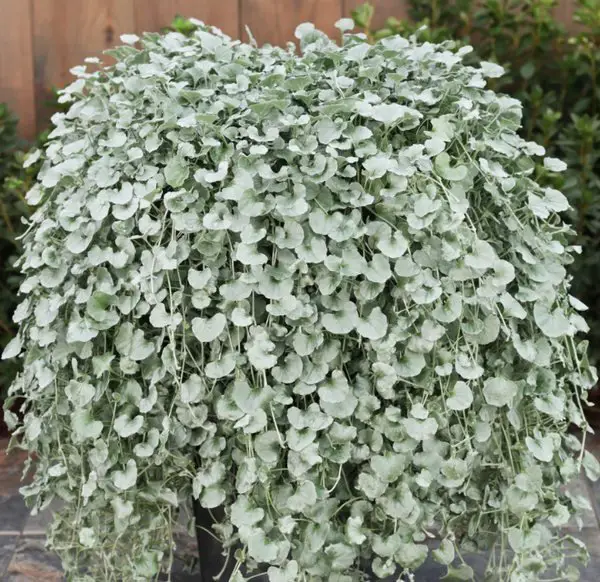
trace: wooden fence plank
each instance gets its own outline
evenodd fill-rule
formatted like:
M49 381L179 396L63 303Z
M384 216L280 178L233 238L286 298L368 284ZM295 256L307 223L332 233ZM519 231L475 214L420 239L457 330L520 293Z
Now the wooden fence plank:
M562 22L566 29L575 33L582 27L573 21L573 16L576 9L576 0L559 0L554 10L554 17Z
M392 16L401 19L408 19L408 4L407 0L369 0L375 9L375 13L372 24L372 29L377 30L383 26L387 18ZM344 16L350 16L353 9L364 3L364 0L344 0Z
M20 119L20 136L30 139L34 137L36 129L36 119L33 78L33 54L31 34L31 5L30 0L0 0L0 41L2 45L0 52L0 101L6 101L11 109Z
M119 42L119 36L124 33L132 33L135 29L133 0L33 0L33 38L36 105L39 119L43 121L46 116L46 104L52 87L62 87L74 80L69 71L75 65L82 64L84 59L89 56L101 56L102 51L112 47Z
M0 0L0 37L3 46L0 52L0 100L7 101L21 119L21 136L34 137L37 120L38 129L45 127L47 120L46 100L52 86L63 86L72 80L69 69L82 62L85 57L98 55L105 49L119 42L119 35L125 32L156 30L167 25L177 13L199 18L222 29L232 36L245 38L244 25L248 25L260 44L267 42L282 45L293 39L294 28L301 22L310 21L337 39L338 33L332 26L338 18L350 15L351 10L364 0ZM388 16L406 19L408 0L370 0L376 6L376 17L372 27L379 28ZM559 0L554 14L573 32L580 29L572 23L575 0Z
M295 40L294 31L298 24L309 21L314 23L316 27L333 37L337 38L340 32L335 29L334 24L342 15L342 6L343 0L241 0L241 23L243 28L247 25L259 44L267 42L277 45L284 46L287 42ZM247 41L247 35L244 29L243 38Z
M204 21L205 23L219 28L232 37L237 38L239 34L239 0L139 0L135 0L137 28L140 32L149 31L156 31L169 24L177 14L187 17L194 17Z

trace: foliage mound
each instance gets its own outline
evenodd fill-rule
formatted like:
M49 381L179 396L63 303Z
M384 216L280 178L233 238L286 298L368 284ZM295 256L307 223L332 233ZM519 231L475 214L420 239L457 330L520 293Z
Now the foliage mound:
M25 419L14 437L38 457L35 479L22 490L41 509L58 497L68 502L56 518L49 538L73 580L147 580L172 563L173 527L180 504L196 496L205 508L223 507L226 515L214 531L236 555L236 582L263 563L271 582L360 580L361 569L380 577L416 568L426 559L429 539L439 533L433 556L463 580L470 572L456 551L492 548L489 568L499 579L532 580L550 563L569 580L577 574L564 559L583 550L571 537L558 539L551 528L565 523L584 501L558 487L585 467L592 476L598 464L567 431L569 423L584 427L581 403L594 379L578 332L586 330L581 303L569 295L570 229L558 215L569 206L560 191L535 182L533 156L544 156L544 148L519 138L520 102L486 89L486 79L502 75L499 65L464 66L469 49L391 37L370 46L364 36L346 34L341 47L306 23L296 29L302 50L244 45L200 24L192 34L124 35L115 66L89 73L83 67L61 98L71 109L56 115L38 182L26 196L38 206L24 239L22 301L14 316L21 330L3 357L24 356L24 370L12 386L12 395L26 397ZM547 156L542 163L551 173L564 170L563 162Z

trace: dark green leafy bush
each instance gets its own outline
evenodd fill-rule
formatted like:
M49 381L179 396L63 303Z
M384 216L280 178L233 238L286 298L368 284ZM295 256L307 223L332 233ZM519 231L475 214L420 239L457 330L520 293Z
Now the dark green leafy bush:
M5 181L14 170L14 153L17 143L17 119L11 113L5 104L0 103L0 262L0 273L4 274L9 256L13 254L13 239L15 216L18 212L15 208L6 189ZM13 303L16 299L13 292L6 288L6 277L0 276L0 345L4 346L8 338L12 337L12 325L9 313Z
M20 278L12 267L17 255L18 246L16 238L22 231L21 217L28 215L29 211L23 197L30 185L26 183L20 163L23 154L17 150L17 120L5 104L0 103L0 350L13 338L16 329L12 323L12 313L17 304L17 290ZM0 402L18 367L16 362L1 362L0 367Z
M10 111L6 104L0 103L0 350L14 337L17 328L12 322L13 312L18 303L17 292L22 279L17 269L13 266L22 249L19 238L26 228L24 221L32 213L32 208L25 200L26 193L30 189L41 166L40 161L24 167L24 163L27 158L26 143L18 138L18 119ZM0 366L0 402L3 401L9 385L19 367L16 361L1 361ZM36 137L35 144L40 147L45 143L49 130L44 130ZM62 108L56 99L56 90L53 97L47 104L50 110L58 110Z
M449 39L475 46L469 61L475 64L478 59L494 61L505 67L506 74L490 83L493 88L518 98L523 104L523 136L544 145L548 154L564 160L569 167L559 178L549 174L542 164L537 167L537 178L541 183L557 187L565 193L573 208L571 215L582 250L571 270L574 294L590 307L587 318L590 325L591 353L594 360L600 358L600 294L597 288L597 279L600 268L600 122L599 98L600 50L600 0L578 0L574 20L576 33L571 33L553 16L556 0L409 0L413 22L389 18L382 30L369 30L373 7L361 6L352 14L356 24L367 29L370 38L375 39L399 33L406 35L416 32L421 40L439 41Z

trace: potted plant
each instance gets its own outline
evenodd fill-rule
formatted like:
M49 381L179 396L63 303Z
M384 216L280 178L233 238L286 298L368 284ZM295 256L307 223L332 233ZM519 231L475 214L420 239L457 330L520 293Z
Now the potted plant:
M380 578L412 572L430 553L461 580L470 574L459 550L490 549L490 570L500 579L531 579L550 564L562 576L574 576L561 548L573 542L550 528L565 523L581 504L559 487L584 467L593 476L599 466L567 428L570 422L585 428L582 404L595 376L587 361L581 303L569 294L570 228L559 216L569 206L561 192L534 182L532 156L544 156L542 146L519 139L520 102L486 89L486 78L503 74L499 65L466 66L460 61L469 49L390 36L371 46L344 18L340 45L305 23L295 31L302 49L248 46L202 24L189 37L176 32L122 37L115 65L93 71L77 68L78 79L61 93L69 112L56 114L39 179L27 198L38 206L24 239L22 302L14 317L22 327L3 357L23 356L24 368L10 392L26 398L22 425L8 412L18 442L37 456L36 477L22 492L39 509L58 496L67 502L54 521L49 538L72 580L149 580L172 564L172 527L181 503L193 498L215 521L201 531L216 537L230 555L228 579L237 582L265 572L271 582L360 580L364 570ZM544 158L550 172L565 169L558 159Z

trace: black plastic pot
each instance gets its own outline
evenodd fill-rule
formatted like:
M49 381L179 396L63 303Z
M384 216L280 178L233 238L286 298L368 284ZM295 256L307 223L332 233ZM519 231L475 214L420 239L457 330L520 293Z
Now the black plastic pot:
M196 527L196 532L198 548L200 571L198 582L228 582L235 566L235 560L232 554L225 568L226 557L223 556L223 549L221 543L208 532L212 532L212 526L215 519L220 520L223 516L223 509L219 508L210 511L201 507L197 500L193 500L193 508ZM262 576L256 576L253 572L253 581L258 582L267 582L266 566ZM397 574L386 579L382 582L394 582L399 579ZM366 565L365 570L370 570Z
M195 521L199 560L199 569L200 573L197 582L229 582L236 564L233 553L239 546L232 549L229 558L223 555L223 548L221 543L209 532L213 532L212 526L216 520L221 520L224 516L224 510L220 508L209 510L202 508L198 500L193 500L193 508ZM262 576L252 572L253 582L267 582L266 566ZM242 566L241 573L247 574Z
M587 396L587 400L592 403L592 406L585 406L584 411L586 419L592 428L597 432L600 428L600 382L590 390Z
M225 582L229 581L235 562L232 555L229 558L229 563L225 566L226 558L223 554L223 549L221 544L208 532L213 532L212 527L215 518L219 519L223 513L220 508L212 511L212 516L210 511L201 507L200 503L196 500L193 500L193 507L195 522L198 548L200 572L198 582ZM221 574L217 579L220 572Z

